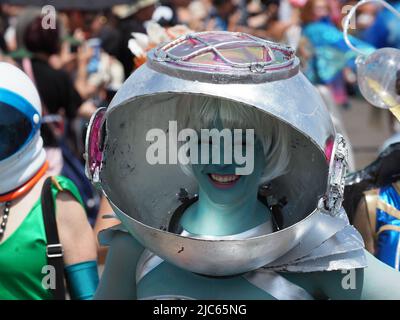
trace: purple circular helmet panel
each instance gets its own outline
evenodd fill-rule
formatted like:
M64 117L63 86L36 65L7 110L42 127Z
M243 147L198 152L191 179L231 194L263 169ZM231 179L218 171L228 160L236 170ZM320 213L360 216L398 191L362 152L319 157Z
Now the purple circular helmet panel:
M89 125L87 136L87 143L86 149L87 154L86 165L86 172L89 178L96 180L98 176L101 166L103 158L102 145L102 128L104 116L106 112L106 108L100 108L92 117L91 122Z

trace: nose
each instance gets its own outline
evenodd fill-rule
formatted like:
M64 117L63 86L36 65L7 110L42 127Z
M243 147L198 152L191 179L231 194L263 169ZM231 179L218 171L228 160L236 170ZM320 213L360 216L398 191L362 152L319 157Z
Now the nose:
M217 164L215 165L215 169L217 169L220 173L220 171L224 171L224 170L228 169L229 165L230 166L229 164L225 164L221 163L222 164Z

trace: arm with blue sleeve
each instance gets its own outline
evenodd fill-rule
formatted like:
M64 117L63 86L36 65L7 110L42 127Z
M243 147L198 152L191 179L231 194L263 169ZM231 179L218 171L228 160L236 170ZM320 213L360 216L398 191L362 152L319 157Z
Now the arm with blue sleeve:
M331 47L335 48L344 53L349 53L353 51L349 48L344 39L344 33L331 23L327 22L314 22L306 25L303 31L304 36L307 37L314 47ZM362 50L366 50L366 53L370 53L375 50L374 46L353 36L349 35L349 39L351 43L358 47ZM354 52L354 57L358 54Z
M95 260L76 263L78 264L69 265L65 267L65 273L70 293L71 299L76 300L88 300L92 299L97 288L99 281L98 271L97 266L97 261Z
M318 59L317 69L322 76L326 72L322 69L328 68L331 69L335 69L335 72L330 72L328 76L322 79L326 82L330 82L331 78L346 66L354 70L355 70L355 59L358 54L348 47L344 39L343 32L336 28L333 24L328 21L323 21L319 22L314 22L309 24L304 27L303 34L310 42L314 48ZM375 51L375 47L350 35L349 34L349 39L353 45L367 54L369 54Z
M98 284L97 257L97 247L93 230L89 223L76 187L65 178L59 180L63 191L61 192L53 191L56 198L56 204L57 210L56 219L60 241L64 250L64 270L71 299L92 299Z

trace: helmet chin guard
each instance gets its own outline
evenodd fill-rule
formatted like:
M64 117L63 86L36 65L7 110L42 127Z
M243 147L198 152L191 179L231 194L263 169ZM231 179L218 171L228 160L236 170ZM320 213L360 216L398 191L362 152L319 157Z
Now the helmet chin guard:
M341 170L339 166L345 148L342 138L335 139L336 134L326 107L316 90L299 71L299 62L291 48L241 33L219 32L202 32L185 36L155 49L149 53L148 62L133 73L117 93L107 110L97 113L92 119L87 138L87 174L96 184L100 185L118 217L131 234L144 246L162 258L180 267L193 272L215 276L233 275L256 269L277 259L300 243L306 234L317 228L322 228L321 216L336 216L337 207L341 205L340 192ZM291 155L288 169L285 174L269 182L274 198L287 198L287 203L282 210L283 229L273 233L241 240L202 239L183 236L166 231L172 215L181 204L182 192L192 196L198 193L197 181L183 172L180 164L150 165L146 159L146 152L150 144L145 138L150 129L158 128L167 132L169 121L177 119L177 104L180 98L189 94L194 100L206 96L236 102L253 109L266 119L275 119L290 132L289 150ZM101 156L91 152L93 145Z
M332 152L332 156L330 160L330 168L329 173L325 207L329 211L331 215L335 216L339 214L342 207L343 198L344 194L345 182L345 178L347 173L348 163L348 150L346 146L346 142L343 136L337 133L336 137Z

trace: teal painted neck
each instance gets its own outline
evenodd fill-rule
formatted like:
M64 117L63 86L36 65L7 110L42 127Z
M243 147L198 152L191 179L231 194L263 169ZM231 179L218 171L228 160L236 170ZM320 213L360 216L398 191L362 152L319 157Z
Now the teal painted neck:
M242 199L242 201L231 205L225 204L219 204L214 202L208 197L206 192L201 189L199 191L199 200L187 209L181 221L182 227L187 231L194 234L216 236L224 236L237 234L246 231L264 223L270 219L269 209L257 200L257 191L246 198Z

